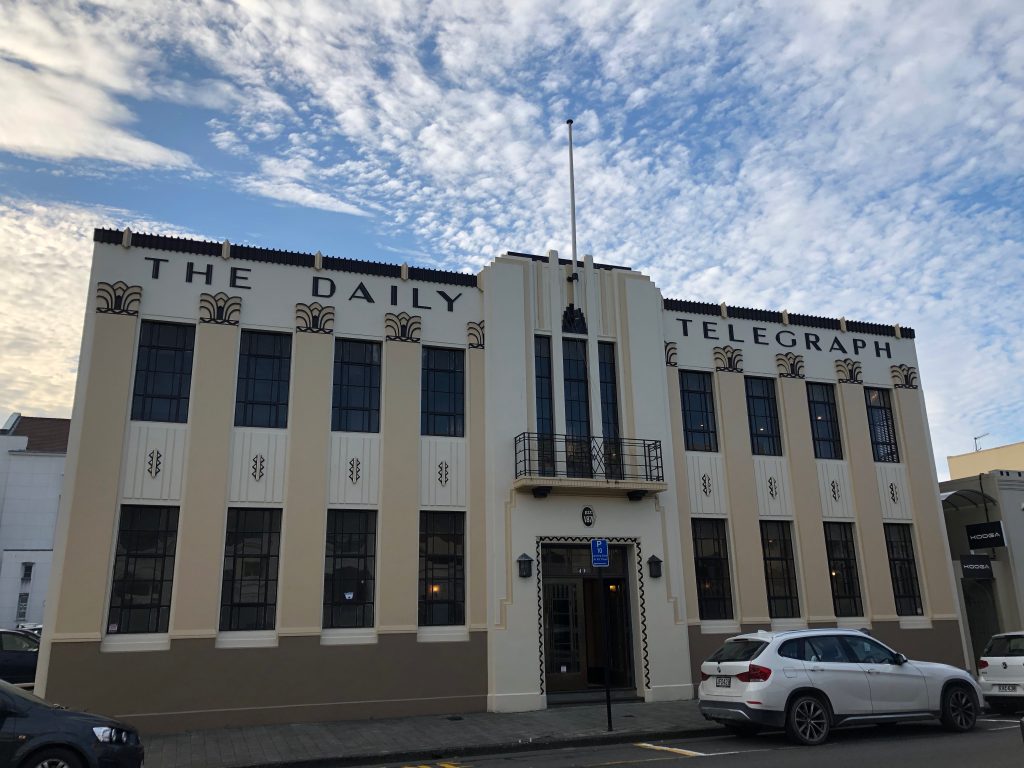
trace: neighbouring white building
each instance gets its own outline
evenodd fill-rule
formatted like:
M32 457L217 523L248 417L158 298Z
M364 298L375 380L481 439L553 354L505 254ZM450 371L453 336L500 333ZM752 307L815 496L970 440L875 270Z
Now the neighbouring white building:
M14 412L0 431L0 627L8 628L23 623L42 623L53 549L53 543L65 464L70 419L29 417Z

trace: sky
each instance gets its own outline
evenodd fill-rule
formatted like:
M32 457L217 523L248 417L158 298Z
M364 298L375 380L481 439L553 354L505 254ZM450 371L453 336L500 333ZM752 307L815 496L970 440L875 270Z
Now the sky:
M3 0L0 17L0 413L68 416L72 403L94 228L105 226L475 272L503 251L570 253L566 118L573 117L579 251L649 273L666 296L913 326L940 477L948 455L989 447L1024 439L1024 5L1018 0L789 1L575 0L444 1L126 0Z

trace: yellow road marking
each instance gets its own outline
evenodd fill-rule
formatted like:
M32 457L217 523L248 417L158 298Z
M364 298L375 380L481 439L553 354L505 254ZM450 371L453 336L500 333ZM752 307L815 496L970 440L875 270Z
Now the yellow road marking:
M658 751L662 751L689 757L696 757L705 756L705 753L698 752L684 749L651 744L649 743L635 743L634 746Z

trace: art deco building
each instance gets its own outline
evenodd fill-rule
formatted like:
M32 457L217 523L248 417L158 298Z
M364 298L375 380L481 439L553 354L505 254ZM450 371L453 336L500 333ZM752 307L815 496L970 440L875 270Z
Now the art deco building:
M149 731L221 725L483 710L530 710L600 687L606 662L617 693L653 701L693 697L697 664L725 638L742 630L834 625L863 627L912 656L964 664L963 642L911 329L665 298L648 277L626 268L507 252L476 275L98 229L38 686L52 700L126 717ZM596 537L610 542L610 566L592 568L589 543Z

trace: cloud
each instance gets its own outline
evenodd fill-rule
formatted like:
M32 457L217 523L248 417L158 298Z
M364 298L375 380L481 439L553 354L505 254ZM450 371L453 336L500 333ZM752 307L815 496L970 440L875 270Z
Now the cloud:
M298 183L281 178L270 179L249 177L240 181L240 188L255 194L289 203L327 211L357 216L366 216L371 215L357 207L345 202L329 194L313 190Z
M502 250L569 250L565 117L574 117L580 250L651 273L667 295L914 325L938 456L971 449L970 436L989 431L993 442L1017 440L1024 425L1024 386L1015 372L1024 362L1015 297L1024 290L1024 192L1024 16L1015 0L839 4L802 0L761 3L733 0L684 7L670 0L523 0L502 5L404 0L339 5L325 0L245 4L130 2L35 4L16 0L0 10L0 83L19 110L17 125L0 112L0 148L45 157L97 157L149 167L184 167L188 157L132 131L124 96L202 106L211 144L231 162L231 172L214 175L240 192L343 215L373 215L382 242L399 235L422 260L447 268L481 267Z
M84 157L105 160L141 168L187 168L193 165L188 155L131 134L121 127L133 119L131 113L96 86L51 73L41 72L0 59L0 93L4 93L4 104L0 114L0 149L56 161Z
M4 277L0 284L0 356L5 374L0 380L0 420L14 410L30 415L69 416L73 400L91 263L93 228L106 226L197 237L181 228L118 209L51 202L36 202L0 197L0 246Z

